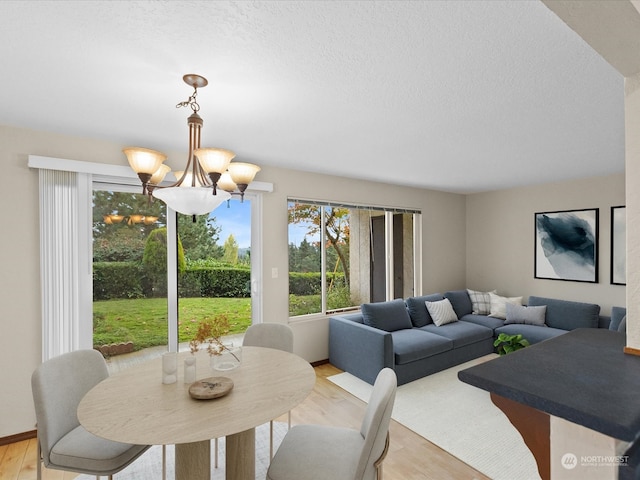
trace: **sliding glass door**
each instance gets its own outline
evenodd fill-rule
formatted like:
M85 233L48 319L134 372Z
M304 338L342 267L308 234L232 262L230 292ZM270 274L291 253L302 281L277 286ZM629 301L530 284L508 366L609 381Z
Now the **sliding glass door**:
M200 321L220 315L226 316L231 326L230 334L241 335L252 322L251 227L252 200L249 196L241 203L235 199L219 207L210 214L193 217L167 211L166 205L123 187L121 191L94 189L93 197L93 345L109 357L134 352L147 356L158 355L167 350L187 349ZM175 264L175 275L170 273Z

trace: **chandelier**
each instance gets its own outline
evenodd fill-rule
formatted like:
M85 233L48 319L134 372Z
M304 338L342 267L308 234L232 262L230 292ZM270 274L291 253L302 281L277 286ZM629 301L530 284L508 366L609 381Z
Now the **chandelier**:
M220 148L200 148L203 120L198 114L200 107L196 100L198 88L206 87L208 82L204 77L194 74L183 75L184 82L195 89L188 100L178 103L175 108L190 107L193 113L188 117L189 135L189 151L185 170L174 172L177 179L175 183L165 186L160 185L171 168L163 163L167 157L162 152L140 147L130 147L123 149L131 167L137 174L142 183L143 194L151 195L161 200L174 210L187 215L199 215L209 213L233 195L239 195L243 200L245 191L260 169L257 165L230 161L236 156L233 152Z

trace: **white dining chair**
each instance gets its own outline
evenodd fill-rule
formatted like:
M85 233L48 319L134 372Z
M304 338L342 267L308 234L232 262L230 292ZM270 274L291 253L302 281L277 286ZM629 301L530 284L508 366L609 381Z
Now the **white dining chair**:
M42 479L42 463L48 468L94 475L98 478L104 475L111 479L113 474L122 470L144 453L150 447L146 445L134 445L111 441L93 435L80 425L77 416L78 405L86 393L109 375L106 363L101 353L95 350L79 350L64 354L44 362L33 372L31 381L37 424L37 480Z
M246 331L243 340L243 346L253 346L258 347L271 348L288 352L293 354L293 348L294 338L292 329L286 324L269 323L253 324ZM270 421L270 446L269 459L273 458L273 421ZM214 462L216 469L218 465L218 440L216 437L214 446L215 452ZM288 428L291 428L291 413L289 410L288 415Z
M386 455L389 447L389 425L397 387L397 379L393 369L385 368L378 373L360 430L330 426L310 425L296 425L287 432L270 465L266 476L267 480L382 480L382 462Z

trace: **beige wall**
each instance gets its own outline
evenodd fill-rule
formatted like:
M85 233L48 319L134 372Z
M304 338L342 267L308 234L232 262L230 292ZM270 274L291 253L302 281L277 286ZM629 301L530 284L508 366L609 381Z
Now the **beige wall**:
M603 314L609 314L611 306L626 306L625 286L610 285L610 207L625 205L625 176L618 175L484 193L467 196L467 283L469 288L481 290L497 289L499 294L511 296L524 296L535 295L601 304ZM598 284L554 280L534 279L534 213L539 212L579 209L599 208L599 280Z
M26 166L29 154L85 161L123 165L127 163L121 152L123 145L88 139L0 126L0 160L5 178L11 179L0 191L3 214L4 233L0 240L2 275L0 294L1 315L0 328L1 349L0 390L0 438L32 430L35 424L30 385L31 373L41 361L41 332L39 271L38 174ZM291 196L380 205L417 208L423 211L423 263L425 292L462 287L465 282L465 201L464 196L346 179L266 167L259 175L259 180L274 183L274 192L264 196L263 269L265 276L263 284L264 320L272 322L286 322L288 318L287 197ZM328 324L325 318L293 324L297 352L310 362L328 358ZM271 279L272 267L279 268L279 278ZM171 159L182 157L169 151L171 166L175 166Z

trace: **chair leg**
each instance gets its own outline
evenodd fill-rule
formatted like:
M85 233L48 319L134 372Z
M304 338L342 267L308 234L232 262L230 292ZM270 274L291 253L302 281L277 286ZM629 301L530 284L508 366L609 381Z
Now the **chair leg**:
M36 438L37 444L37 480L41 480L42 478L42 460L41 449L40 444L38 438Z
M389 432L387 432L384 449L380 457L374 462L374 466L376 469L376 474L377 480L382 480L383 476L382 463L388 452L389 448L390 441Z
M218 458L219 454L218 449L218 438L215 438L214 445L214 467L217 468L218 468Z
M270 421L270 448L269 452L270 456L269 455L270 461L271 461L273 457L273 421Z
M162 480L166 480L166 445L163 444L162 447Z

